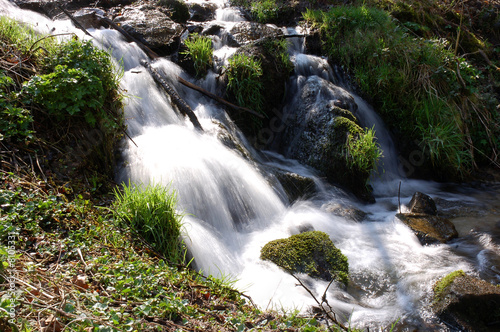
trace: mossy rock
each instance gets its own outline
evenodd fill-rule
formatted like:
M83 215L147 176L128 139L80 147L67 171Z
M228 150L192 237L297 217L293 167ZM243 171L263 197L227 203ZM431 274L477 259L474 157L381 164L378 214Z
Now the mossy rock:
M319 231L309 231L289 237L285 239L277 239L266 244L261 250L261 259L271 261L285 270L290 273L305 273L312 277L319 278L329 281L335 279L345 284L348 284L348 259L334 245L326 233Z
M437 282L434 287L434 296L433 309L440 318L449 326L457 330L472 331L499 331L500 327L500 287L483 280L466 275L462 270L457 270L449 274Z

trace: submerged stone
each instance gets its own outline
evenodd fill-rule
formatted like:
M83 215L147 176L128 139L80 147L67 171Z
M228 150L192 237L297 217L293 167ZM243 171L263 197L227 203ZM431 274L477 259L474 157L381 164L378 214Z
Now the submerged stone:
M348 262L346 257L335 246L326 233L318 231L310 231L298 234L285 239L280 239L269 242L261 249L261 259L271 261L291 274L298 273L305 273L312 277L319 278L329 281L335 279L346 284L348 283Z
M295 173L283 171L276 171L276 176L285 191L290 201L293 202L299 199L305 199L312 196L317 192L316 188L316 184L312 178L305 177Z
M440 318L449 326L462 331L500 331L500 287L491 284L483 280L466 275L463 271L459 270L452 273L437 282L434 287L434 298L433 309Z

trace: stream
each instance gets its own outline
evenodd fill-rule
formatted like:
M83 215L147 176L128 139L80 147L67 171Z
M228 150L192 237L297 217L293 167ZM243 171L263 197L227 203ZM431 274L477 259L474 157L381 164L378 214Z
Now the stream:
M193 109L205 131L199 132L175 111L169 99L139 62L148 58L136 45L127 43L117 31L104 29L88 29L99 47L111 50L117 65L123 67L122 87L127 93L125 113L129 134L137 145L124 139L122 151L123 164L117 169L116 177L119 182L131 180L136 183L161 183L177 191L179 212L184 213L184 238L197 268L205 273L235 281L235 287L249 295L261 309L292 310L296 309L306 312L315 302L309 293L291 276L272 263L260 260L260 249L271 240L283 238L311 229L325 232L349 260L350 280L348 287L332 284L325 294L338 319L360 328L383 329L398 321L397 330L433 330L446 329L432 313L432 287L437 280L458 269L496 284L500 284L500 184L446 184L406 178L409 167L419 167L414 163L400 160L389 133L370 105L353 94L358 106L357 116L364 127L375 127L379 143L385 152L381 167L386 171L371 177L376 203L363 204L341 189L327 183L312 169L273 151L259 151L252 146L231 120L226 111L211 100L177 82L176 77L180 76L210 91L215 91L216 68L205 79L196 81L170 60L163 58L152 63ZM447 244L422 246L413 232L394 216L401 208L403 212L416 190L429 195L436 201L438 210L446 215L456 226L460 237ZM302 53L301 40L294 38L289 49L295 66L295 72L288 89L292 91L309 77L316 76L342 86L325 59ZM0 0L0 13L35 25L43 32L60 33L66 31L74 32L81 38L87 38L68 21L53 22L38 14L17 9L4 0ZM316 189L314 196L291 203L273 173L276 168L313 179ZM216 23L226 29L243 19L237 12L219 0ZM227 46L222 38L216 37L213 44L218 66L224 65L236 49ZM328 282L300 275L305 285L319 298L325 293ZM218 137L222 129L250 153L248 157L227 147ZM331 212L336 205L366 212L361 222ZM400 198L397 191L401 183Z

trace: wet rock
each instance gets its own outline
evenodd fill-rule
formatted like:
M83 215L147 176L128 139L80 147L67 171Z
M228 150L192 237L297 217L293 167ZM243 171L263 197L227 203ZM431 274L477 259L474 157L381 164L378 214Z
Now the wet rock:
M114 22L120 24L122 28L156 52L160 55L166 55L172 52L177 47L183 28L181 24L176 23L172 20L163 12L153 6L142 5L122 9L120 15L115 18Z
M313 179L296 174L296 173L281 171L276 171L276 176L281 184L287 195L290 201L293 202L299 199L305 199L312 196L316 193L316 185Z
M344 218L354 221L359 222L365 219L367 215L367 213L349 204L338 202L331 202L323 205L322 207L325 211Z
M102 26L101 17L105 17L106 13L105 11L97 8L83 8L73 14L74 17L78 22L81 25L86 29L92 28L97 29Z
M269 242L261 249L261 259L271 261L285 270L290 273L306 273L312 277L319 278L329 281L333 278L347 284L348 280L348 263L347 259L334 245L326 233L318 231L310 231L294 235L285 239L280 239Z
M457 237L458 233L453 223L447 219L434 215L411 213L401 213L395 215L399 219L414 231L420 241L424 245L438 243L445 243Z
M294 95L284 114L283 122L285 126L277 144L279 144L278 148L286 157L295 159L302 163L310 166L321 172L329 182L342 186L364 201L374 201L370 189L366 184L370 174L366 172L362 172L349 164L345 152L345 147L349 135L356 135L362 132L357 120L350 110L355 110L357 106L352 96L345 90L317 76L311 76Z
M253 22L238 22L229 32L240 45L245 45L262 38L267 37L273 37L283 35L283 30L274 25L268 24L264 24Z
M452 273L437 282L434 288L434 298L433 309L440 318L449 326L461 331L500 331L500 287L491 284L483 280L469 276L460 270Z
M200 22L206 22L215 19L215 15L217 7L215 4L211 3L195 3L188 5L189 10L191 17L190 15L190 19L191 21Z
M436 205L433 199L429 196L420 192L415 192L409 204L410 213L422 214L437 215L437 210Z

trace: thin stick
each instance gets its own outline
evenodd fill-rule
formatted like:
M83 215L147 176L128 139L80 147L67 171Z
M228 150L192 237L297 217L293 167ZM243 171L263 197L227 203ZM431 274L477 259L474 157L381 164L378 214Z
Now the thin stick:
M401 187L401 181L399 181L398 197L398 208L400 214L401 212L401 205L400 201Z

